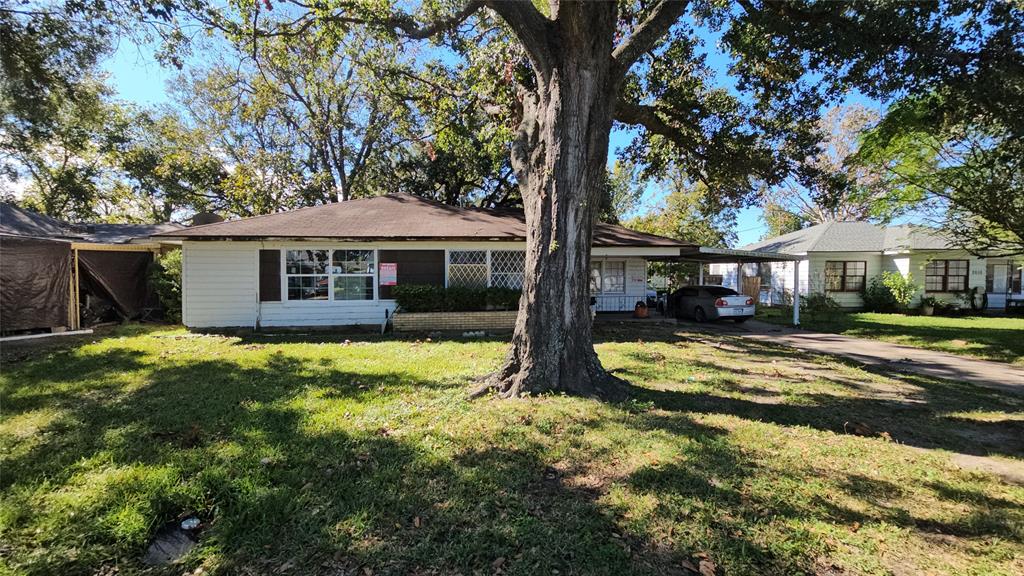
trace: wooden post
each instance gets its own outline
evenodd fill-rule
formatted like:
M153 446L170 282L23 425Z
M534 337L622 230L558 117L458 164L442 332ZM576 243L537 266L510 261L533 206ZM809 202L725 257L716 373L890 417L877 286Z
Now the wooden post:
M74 287L74 298L75 302L74 315L75 319L73 329L77 330L80 329L80 293L79 260L79 252L77 248L73 249L74 255L74 273L73 277Z
M794 278L793 301L793 315L792 322L794 326L800 326L800 320L799 315L800 311L800 287L799 283L800 275L799 271L800 267L800 260L794 260Z
M75 321L75 312L76 308L75 295L75 280L73 268L69 273L69 285L67 319L67 325L70 330L76 330Z

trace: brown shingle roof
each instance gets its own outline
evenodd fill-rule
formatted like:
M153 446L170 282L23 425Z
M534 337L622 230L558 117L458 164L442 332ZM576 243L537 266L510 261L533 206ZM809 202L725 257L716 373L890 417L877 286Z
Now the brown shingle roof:
M525 240L525 219L521 211L455 207L406 193L396 193L387 195L298 209L292 211L203 225L156 235L191 240L284 238L325 238L355 240ZM597 224L594 233L594 246L649 246L670 247L691 245L676 240L635 231L617 225Z

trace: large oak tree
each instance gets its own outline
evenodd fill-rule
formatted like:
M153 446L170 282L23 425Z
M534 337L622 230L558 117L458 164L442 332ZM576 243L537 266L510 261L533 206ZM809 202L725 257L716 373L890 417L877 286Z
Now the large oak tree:
M800 178L816 177L801 160L814 151L814 121L820 107L855 87L876 98L899 92L926 91L958 74L970 82L972 63L984 58L986 43L1021 16L1013 3L968 2L777 2L743 0L735 4L715 1L587 2L552 0L548 3L510 0L429 1L406 13L404 3L340 0L244 3L207 16L223 23L233 21L239 33L264 34L316 46L318 38L305 32L364 26L390 35L396 43L414 47L417 40L432 39L446 54L436 62L459 60L472 70L482 52L505 69L490 88L474 83L472 90L438 89L448 97L461 97L515 124L510 156L525 209L527 226L526 276L519 317L507 359L486 385L506 397L545 391L614 396L624 391L621 382L604 371L592 346L588 300L592 229L601 207L611 131L615 125L636 125L641 131L626 153L642 160L651 175L673 168L730 202L748 198L759 186L772 185L793 174ZM729 79L707 64L709 54L730 61ZM711 32L722 34L714 45L704 42ZM951 71L944 63L959 59L960 68Z

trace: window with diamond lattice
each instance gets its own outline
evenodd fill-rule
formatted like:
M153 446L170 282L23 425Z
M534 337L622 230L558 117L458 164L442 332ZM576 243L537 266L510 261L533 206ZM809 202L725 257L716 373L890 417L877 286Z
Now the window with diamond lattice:
M525 251L492 251L490 265L490 285L495 287L521 289L523 285L525 270Z
M487 256L486 251L449 251L448 286L486 287L488 277Z

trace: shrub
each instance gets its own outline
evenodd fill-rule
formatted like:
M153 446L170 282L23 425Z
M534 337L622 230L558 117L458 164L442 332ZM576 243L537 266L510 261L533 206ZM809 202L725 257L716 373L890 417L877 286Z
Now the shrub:
M176 323L181 321L182 304L181 291L182 265L181 249L177 249L155 257L149 272L149 280L158 298L163 309L164 318L168 321Z
M876 276L871 279L868 285L862 293L862 297L865 310L871 312L890 312L896 310L898 305L894 296L889 287L885 285L880 277Z
M897 306L901 309L905 310L909 305L919 288L914 282L912 275L909 273L905 276L897 272L885 271L882 275L882 283L890 292Z
M446 289L442 289L444 304L444 310L451 311L472 311L485 310L487 307L487 290L483 288L453 286Z
M402 310L410 312L420 312L439 311L444 309L444 288L430 285L397 285L392 288L392 293L398 305Z
M492 287L487 289L487 302L489 307L500 310L518 310L519 303L522 291L518 289L506 288Z
M399 307L405 312L429 312L450 311L455 312L493 310L517 310L521 291L507 288L445 287L426 285L400 285L394 287L392 293Z
M839 304L825 293L811 293L801 298L800 305L801 314L806 315L810 320L831 319L839 312L840 308Z

